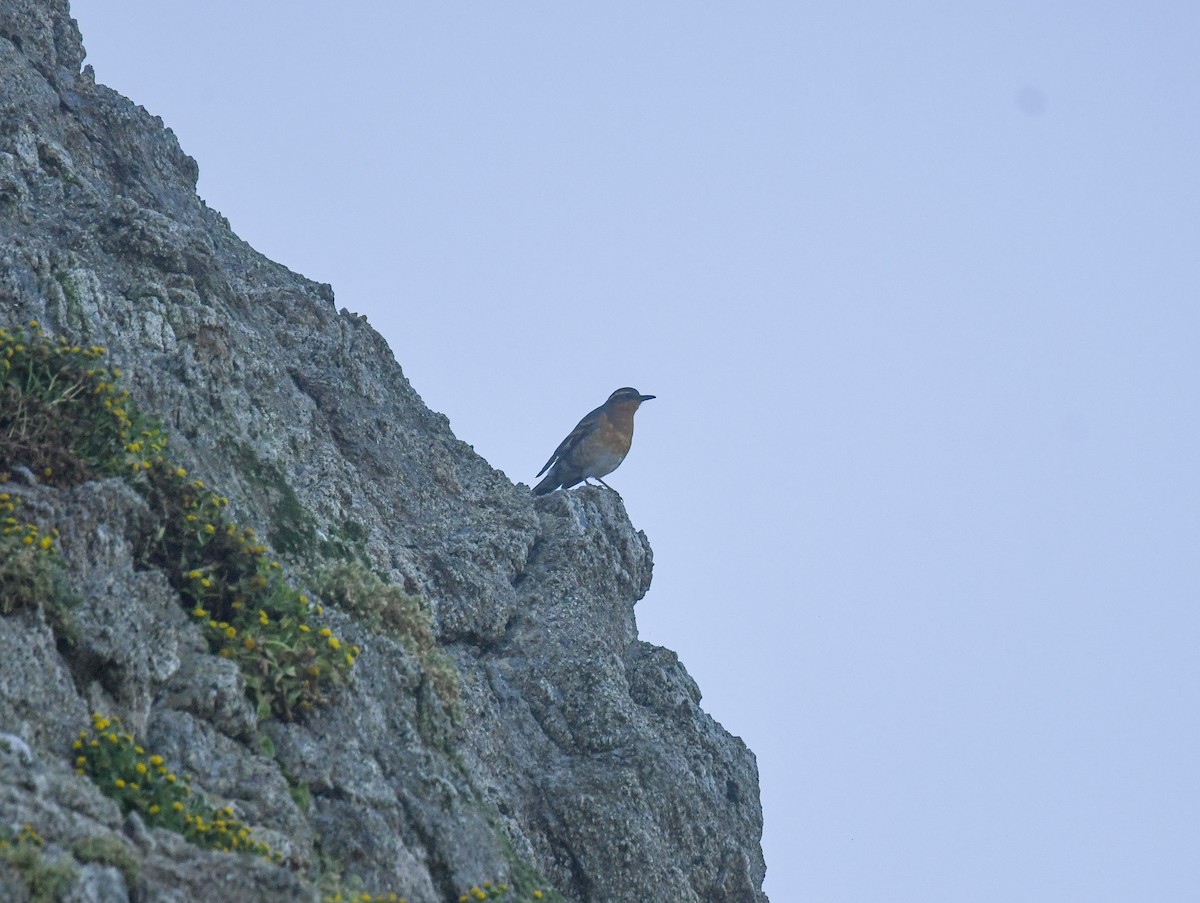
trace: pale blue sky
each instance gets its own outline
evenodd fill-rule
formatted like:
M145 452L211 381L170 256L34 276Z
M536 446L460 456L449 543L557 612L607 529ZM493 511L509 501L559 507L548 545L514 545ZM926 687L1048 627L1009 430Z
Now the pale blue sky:
M637 610L642 637L677 650L705 693L704 707L759 755L769 893L775 901L1175 901L1200 888L1200 484L1200 3L465 3L74 0L96 77L161 116L200 165L200 193L252 245L300 273L333 284L339 305L369 315L425 401L497 468L526 483L577 419L622 384L659 396L640 411L634 449L611 481L655 549L655 583Z

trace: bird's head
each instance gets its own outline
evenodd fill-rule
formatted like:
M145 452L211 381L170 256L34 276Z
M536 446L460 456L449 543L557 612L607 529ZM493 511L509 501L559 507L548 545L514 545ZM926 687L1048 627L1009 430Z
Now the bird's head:
M632 404L635 409L644 401L657 397L653 395L642 395L637 389L630 387L623 387L613 392L608 399L607 404L612 405L622 405Z

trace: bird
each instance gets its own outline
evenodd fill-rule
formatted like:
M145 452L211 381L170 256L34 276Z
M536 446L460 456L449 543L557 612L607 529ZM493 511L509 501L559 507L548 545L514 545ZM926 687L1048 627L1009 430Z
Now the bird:
M532 490L534 495L545 495L559 488L566 489L593 478L611 490L601 478L615 470L622 462L630 449L634 426L634 414L642 403L657 396L643 394L631 387L622 387L613 392L605 403L585 416L558 447L537 475L547 474Z

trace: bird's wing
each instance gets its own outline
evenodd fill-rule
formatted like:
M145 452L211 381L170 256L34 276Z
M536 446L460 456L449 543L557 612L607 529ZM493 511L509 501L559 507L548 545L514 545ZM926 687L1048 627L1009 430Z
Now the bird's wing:
M554 464L556 460L566 455L580 440L594 429L598 421L604 406L602 405L592 411L582 419L573 430L560 444L550 458L536 476L540 477Z

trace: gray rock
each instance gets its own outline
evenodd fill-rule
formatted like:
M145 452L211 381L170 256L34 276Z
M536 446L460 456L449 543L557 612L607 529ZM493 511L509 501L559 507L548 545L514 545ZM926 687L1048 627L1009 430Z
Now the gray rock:
M129 893L137 900L316 900L315 871L332 867L374 892L394 891L415 903L453 899L471 884L539 873L570 901L762 901L761 809L754 756L700 709L700 691L672 652L638 641L634 606L651 585L653 553L613 492L588 487L535 500L453 436L445 418L425 408L381 337L360 317L334 309L332 291L263 258L195 195L197 168L161 121L79 70L84 50L64 0L0 0L0 326L37 318L50 334L105 346L141 408L161 418L171 435L171 456L230 499L233 518L257 530L296 581L332 560L358 560L431 604L438 639L460 672L461 696L456 713L435 692L416 649L329 612L338 633L362 649L350 686L303 723L258 722L236 667L211 655L164 575L142 559L159 517L123 481L112 479L61 489L18 483L20 461L3 464L38 524L59 529L63 563L79 600L75 642L56 636L44 610L0 617L0 730L27 745L30 756L0 754L0 825L29 823L62 851L84 837L108 837L128 846L140 867ZM70 743L95 709L113 715L217 804L227 805L286 856L286 864L198 849L170 832L145 828L71 770ZM83 863L70 899L117 900L125 879L104 863Z

